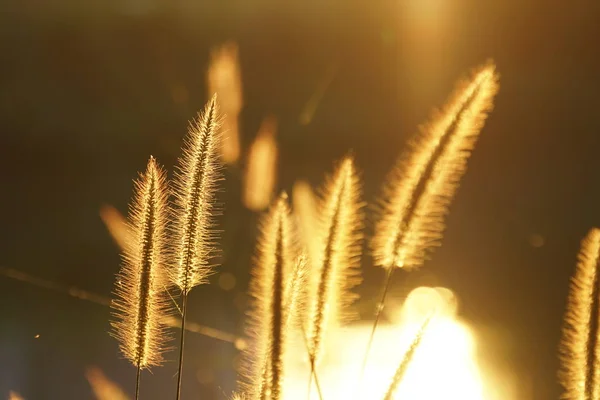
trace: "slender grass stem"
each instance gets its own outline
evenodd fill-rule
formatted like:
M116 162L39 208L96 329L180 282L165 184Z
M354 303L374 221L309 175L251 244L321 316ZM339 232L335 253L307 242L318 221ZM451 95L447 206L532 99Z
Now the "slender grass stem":
M365 370L377 327L384 307L385 301L389 288L393 271L396 267L388 267L387 269L385 281L381 294L380 300L377 305L377 308L375 318L362 363L358 383L361 384L363 379Z
M176 399L179 400L180 396L182 378L183 362L184 350L185 328L187 309L187 303L188 295L184 293L182 304L182 320L181 325L180 346L178 367L178 371L177 392Z
M137 370L136 383L135 396L135 400L138 400L139 398L139 392L141 373L141 367L139 363L138 362Z
M311 352L306 331L303 325L300 325L301 327L303 337L306 349L308 353L311 370L309 381L309 389L308 396L310 399L310 392L312 384L312 379L314 376L315 385L317 389L318 395L320 400L323 400L322 390L321 389L317 375L315 367L315 357Z

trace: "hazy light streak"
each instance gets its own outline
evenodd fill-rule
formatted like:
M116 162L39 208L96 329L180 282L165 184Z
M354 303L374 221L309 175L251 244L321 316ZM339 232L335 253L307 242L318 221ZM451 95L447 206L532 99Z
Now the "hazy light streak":
M257 136L249 150L244 185L244 195L243 200L246 207L254 211L260 211L265 209L270 203L275 185L276 179L277 147L275 136L277 128L277 120L273 117L268 117L263 120Z
M221 154L224 162L230 164L238 160L240 153L238 118L239 114L243 105L241 76L238 55L238 45L234 42L228 42L212 49L210 56L210 64L207 72L208 90L208 98L212 97L216 92L219 97L220 108L227 117L223 122L223 130L225 133L221 145Z
M110 306L111 302L110 298L79 288L55 282L42 278L14 269L0 266L0 275L53 291L68 295L72 297L92 302L93 303L105 306ZM234 344L236 348L241 349L245 348L246 344L246 339L215 328L209 327L194 322L186 321L186 331L195 333L215 339ZM166 325L171 327L180 329L181 325L181 319L174 317L167 317L161 321Z

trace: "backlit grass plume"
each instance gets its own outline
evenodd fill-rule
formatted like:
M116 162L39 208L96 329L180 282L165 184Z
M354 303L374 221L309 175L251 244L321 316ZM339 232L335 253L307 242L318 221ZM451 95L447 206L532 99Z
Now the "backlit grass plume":
M184 339L188 294L192 288L206 281L212 270L211 262L216 246L216 233L214 229L215 197L220 174L221 164L219 157L219 121L216 94L208 103L204 110L190 126L183 148L183 154L179 161L179 168L174 182L176 203L174 223L174 248L176 263L171 277L172 281L182 291L182 326L180 342L179 370L177 396L179 398L183 360Z
M498 89L497 76L494 65L489 63L475 71L471 79L460 84L442 111L436 113L431 122L422 128L421 132L412 144L408 155L400 159L397 166L390 175L382 199L382 212L376 227L372 245L374 257L377 264L386 268L415 268L423 263L428 249L438 244L442 236L445 217L460 180L466 169L467 161L473 149Z
M323 195L319 208L318 226L314 234L319 248L312 263L308 293L308 335L312 360L316 358L323 344L326 329L337 324L348 316L348 307L358 296L350 290L360 282L359 263L362 220L360 197L360 186L352 157L346 157L342 161L332 177L324 184Z
M595 400L600 399L600 353L599 326L600 296L598 279L600 256L600 229L593 228L582 243L575 272L571 281L561 345L561 357L562 367L560 373L560 380L565 389L563 398L570 400Z
M390 174L381 200L380 215L371 244L375 262L388 270L363 363L364 370L374 335L382 311L394 268L414 269L422 265L430 249L440 244L445 225L444 221L460 180L466 169L468 159L475 145L488 113L493 105L493 100L498 90L498 79L494 64L489 63L475 70L470 80L461 82L441 112L436 112L431 121L421 129L420 133L411 145L409 153L399 159L398 164Z
M299 286L289 279L303 274L294 273L294 260L296 260L296 248L293 228L286 195L282 194L270 208L262 221L257 255L250 285L250 293L253 299L251 311L249 315L248 333L254 342L246 351L244 369L247 381L243 383L247 395L252 399L266 399L277 400L282 398L283 363L286 341L286 324L288 317L293 311L289 308L294 300L294 288Z
M394 395L401 383L412 361L415 354L421 343L423 337L431 320L431 316L424 321L409 347L403 356L397 368L389 386L383 398L385 400L394 400Z
M134 195L130 208L128 222L130 237L123 252L123 264L117 276L117 283L114 291L116 298L112 303L114 317L112 334L118 339L121 351L128 360L138 368L136 384L136 398L138 397L140 373L142 369L160 365L163 360L162 354L167 336L161 321L168 313L169 299L164 287L168 283L167 268L166 243L165 237L168 214L166 175L151 156L146 170L135 183Z

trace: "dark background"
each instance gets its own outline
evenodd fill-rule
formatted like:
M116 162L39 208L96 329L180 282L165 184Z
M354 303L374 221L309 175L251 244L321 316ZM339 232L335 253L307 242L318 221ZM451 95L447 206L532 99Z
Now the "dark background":
M362 172L366 201L373 202L388 170L432 107L443 104L456 79L491 56L501 75L501 89L452 208L443 245L420 272L396 275L393 294L400 297L405 289L422 283L451 287L461 300L461 315L477 330L482 358L516 381L518 399L555 399L559 397L557 349L566 294L580 240L591 226L600 224L600 122L597 114L600 109L600 2L435 0L292 2L256 1L3 1L0 10L0 265L108 296L119 264L118 251L97 215L101 204L111 204L125 213L133 180L151 153L172 171L188 122L207 100L205 78L210 47L230 39L239 43L245 105L241 114L242 146L246 150L264 116L272 112L279 120L279 189L290 190L295 179L304 178L317 185L336 160L352 148ZM28 399L86 399L92 397L83 373L88 365L96 365L129 390L136 372L117 354L117 343L107 335L109 308L0 276L0 398L12 388ZM219 271L233 273L237 279L235 290L226 292L215 283L195 289L190 298L193 321L234 333L242 333L242 297L247 284L257 216L240 205L240 166L228 168L223 199L227 209L222 219L224 258ZM236 376L232 366L238 352L231 344L189 333L184 380L184 398L222 399L234 389ZM176 368L173 362L143 377L143 398L172 398ZM340 66L310 125L300 126L297 116L331 63ZM374 299L384 275L365 255L361 307L364 319L372 318ZM543 236L543 247L532 246L532 234ZM188 98L172 95L183 87Z

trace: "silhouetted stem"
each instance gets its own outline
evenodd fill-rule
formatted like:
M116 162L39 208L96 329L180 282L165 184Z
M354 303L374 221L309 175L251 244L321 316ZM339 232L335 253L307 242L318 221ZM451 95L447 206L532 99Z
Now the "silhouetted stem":
M139 390L141 374L141 368L139 363L138 362L137 370L136 383L135 396L135 400L138 400L139 398Z
M384 304L390 284L393 271L396 267L390 266L387 270L385 281L381 295L380 301L379 301L374 322L367 346L361 368L360 376L358 382L361 383L363 378L371 347L373 342L375 333L377 328L380 317L384 307Z
M187 301L188 295L184 293L183 297L182 306L182 321L181 326L180 347L179 356L178 371L177 392L176 399L179 400L180 396L182 378L183 360L184 348L185 328L187 308Z

